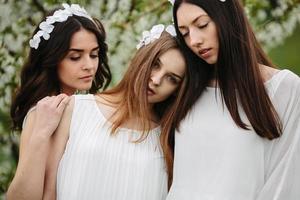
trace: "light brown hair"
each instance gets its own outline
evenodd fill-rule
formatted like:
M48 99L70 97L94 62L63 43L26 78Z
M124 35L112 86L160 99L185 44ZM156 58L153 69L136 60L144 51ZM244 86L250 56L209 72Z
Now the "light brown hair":
M112 134L116 132L119 127L128 119L132 117L138 117L143 128L143 133L138 141L141 141L146 138L151 129L149 116L151 116L149 104L147 98L147 90L152 68L157 62L160 56L171 49L179 49L176 39L166 32L164 32L160 38L149 44L140 48L132 59L130 64L122 80L113 88L102 93L103 94L121 94L122 98L119 102L114 102L117 106L115 114L117 116L112 125ZM185 89L185 77L184 77L178 88L176 94L172 95L162 102L156 103L153 107L155 113L159 119L158 123L162 126L161 122L168 121L174 117L174 113L178 107L181 95Z

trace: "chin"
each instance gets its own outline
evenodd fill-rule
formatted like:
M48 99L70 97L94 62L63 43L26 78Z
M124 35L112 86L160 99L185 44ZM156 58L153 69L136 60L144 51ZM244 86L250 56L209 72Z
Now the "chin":
M205 62L211 65L216 64L217 63L217 59L213 58L212 58L205 60Z

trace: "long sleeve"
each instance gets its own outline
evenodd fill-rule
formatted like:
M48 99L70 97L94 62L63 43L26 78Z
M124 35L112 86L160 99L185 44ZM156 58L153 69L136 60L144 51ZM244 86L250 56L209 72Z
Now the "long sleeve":
M300 80L298 76L288 71L287 70L286 76L280 82L273 86L274 93L270 95L273 103L278 113L283 125L283 133L281 137L272 141L266 140L265 143L265 183L261 191L258 193L257 200L300 200L300 120Z

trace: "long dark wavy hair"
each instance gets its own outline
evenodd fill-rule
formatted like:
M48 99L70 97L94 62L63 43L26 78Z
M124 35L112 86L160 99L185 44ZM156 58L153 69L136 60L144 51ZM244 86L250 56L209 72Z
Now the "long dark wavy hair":
M181 103L181 109L178 110L174 121L169 121L163 132L167 133L161 135L161 141L166 160L169 177L169 184L171 184L172 178L174 143L174 130L179 127L179 123L193 106L207 86L212 77L216 78L222 96L222 100L225 104L230 113L232 118L237 125L242 128L248 130L252 127L259 136L270 139L279 138L282 133L282 126L278 115L266 91L260 71L259 64L274 67L263 51L255 36L239 0L227 0L224 3L219 0L175 0L173 11L174 22L180 44L187 59L188 67L187 71L188 75L186 97ZM177 11L182 3L189 3L201 7L210 17L216 25L218 34L218 38L220 46L218 56L218 60L216 64L210 65L193 53L186 44L183 37L179 32L177 20ZM240 103L250 123L249 125L243 122L239 114L238 104Z
M30 48L29 55L21 71L21 82L20 86L17 90L11 106L11 116L13 124L13 129L17 130L21 130L23 121L29 109L37 103L41 99L46 96L59 94L61 90L60 83L57 72L58 65L68 53L69 48L72 35L77 32L82 28L93 33L96 36L99 47L99 63L92 86L89 91L91 93L96 93L100 88L105 89L109 84L111 80L111 73L109 68L107 54L108 48L106 42L106 33L103 26L100 21L94 18L93 21L85 17L72 15L65 22L58 22L54 23L54 28L50 35L50 39L48 40L41 39L38 49ZM39 30L39 26L34 31L33 35ZM56 11L54 10L47 16L50 16ZM46 19L45 17L42 21Z

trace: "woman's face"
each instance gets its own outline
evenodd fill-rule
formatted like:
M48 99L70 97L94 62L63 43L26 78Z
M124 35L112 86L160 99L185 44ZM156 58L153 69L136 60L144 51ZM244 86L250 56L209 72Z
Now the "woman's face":
M179 30L183 37L187 45L197 56L201 58L209 64L214 64L218 61L219 44L217 31L216 26L214 22L202 8L196 5L188 3L182 3L177 11L177 16L178 26Z
M152 104L155 103L161 102L167 99L171 95L173 94L183 81L186 69L186 66L184 58L181 53L178 49L170 49L164 53L160 56L155 64L152 68L147 92L148 98L148 102Z
M94 77L98 67L99 61L99 56L98 58L99 51L99 47L96 36L92 33L82 28L78 32L74 33L71 39L70 43L70 47L67 54L59 64L58 67L58 75L60 82L61 92L69 95L73 94L77 90L88 90L91 88Z

